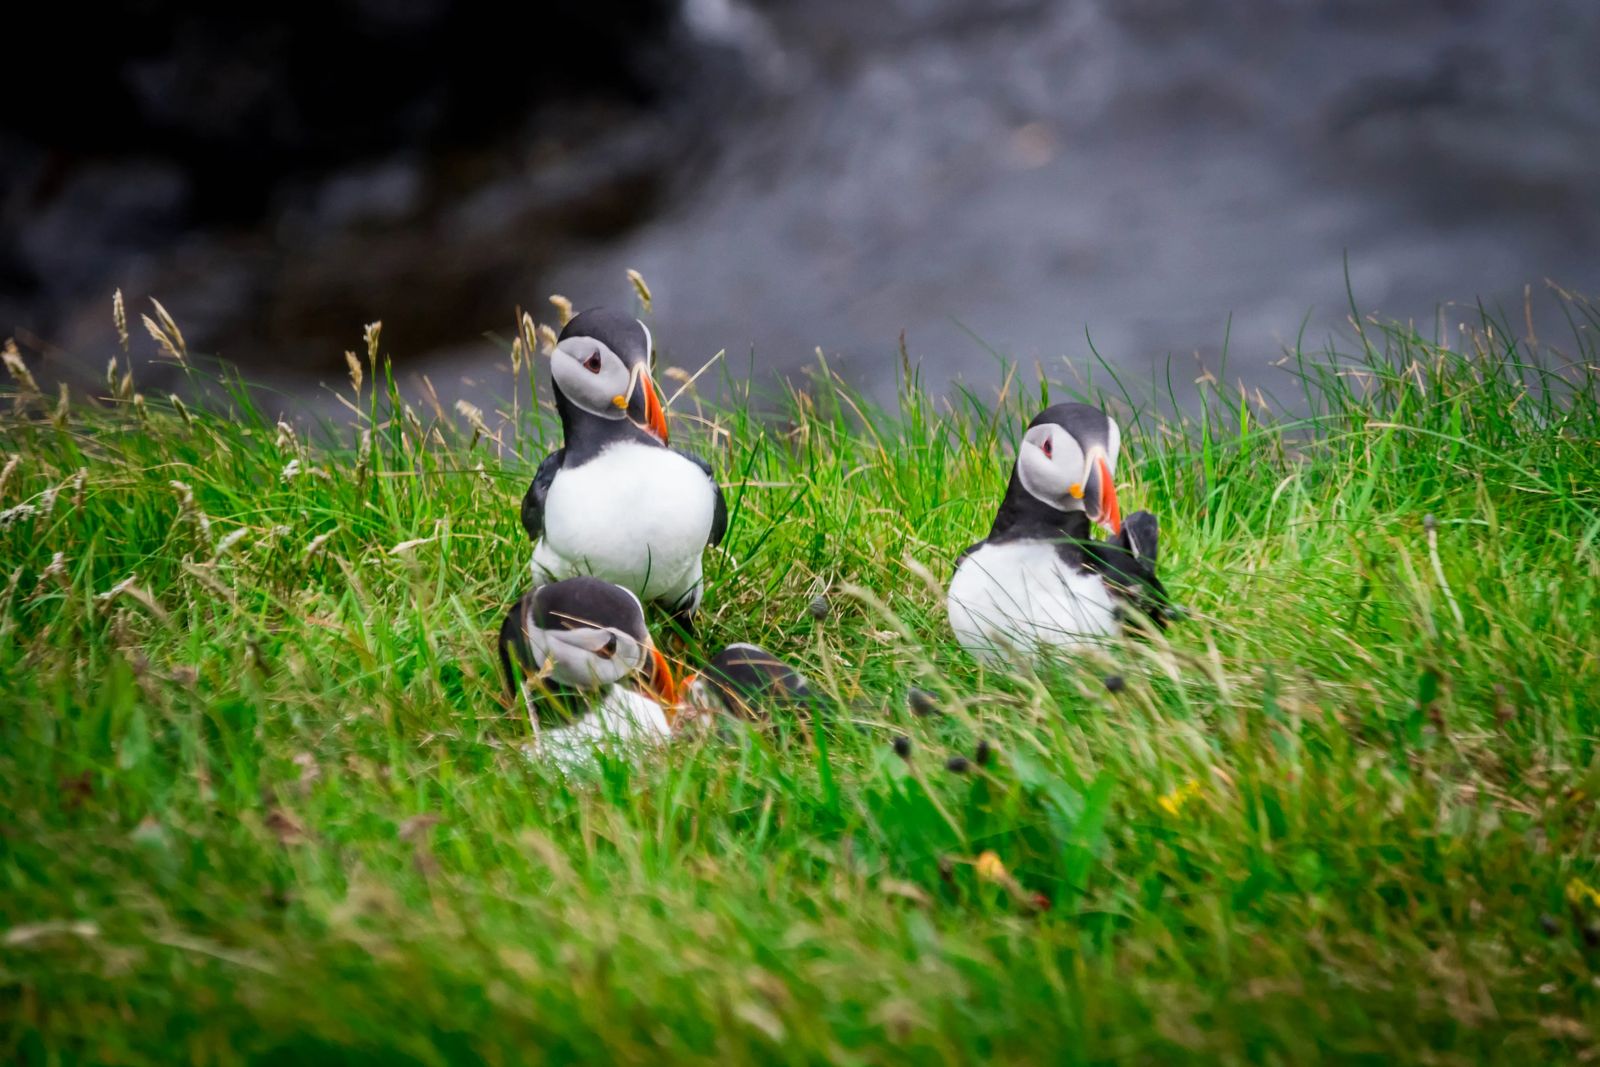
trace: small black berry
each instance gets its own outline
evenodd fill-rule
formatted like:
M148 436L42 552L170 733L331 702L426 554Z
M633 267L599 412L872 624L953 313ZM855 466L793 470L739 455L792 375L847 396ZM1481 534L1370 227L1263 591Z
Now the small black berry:
M827 597L819 594L811 600L808 606L808 612L814 619L821 620L827 618L830 613L831 606Z
M918 688L912 688L907 693L909 707L913 714L919 717L928 717L942 715L941 710L934 695L925 690Z
M965 756L952 756L945 762L946 769L954 773L962 774L967 772L970 768L970 762Z
M1120 675L1113 674L1105 677L1104 682L1105 687L1108 692L1115 694L1123 692L1126 687L1125 679Z
M911 742L908 736L902 735L897 735L893 740L892 745L894 752L903 759L909 759L911 751Z
M986 740L980 740L974 755L975 761L979 766L985 766L989 763L992 753L990 743Z

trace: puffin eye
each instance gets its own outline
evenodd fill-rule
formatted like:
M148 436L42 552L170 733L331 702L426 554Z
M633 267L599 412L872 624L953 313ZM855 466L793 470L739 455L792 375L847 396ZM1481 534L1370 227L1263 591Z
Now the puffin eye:
M592 373L597 374L600 372L602 365L602 357L597 350L589 356L584 362L584 367Z
M1052 439L1047 437L1042 444L1041 449L1047 458L1052 458L1053 452Z
M596 650L595 654L602 659L608 660L614 657L617 650L618 644L615 634L612 634L604 645L600 649Z

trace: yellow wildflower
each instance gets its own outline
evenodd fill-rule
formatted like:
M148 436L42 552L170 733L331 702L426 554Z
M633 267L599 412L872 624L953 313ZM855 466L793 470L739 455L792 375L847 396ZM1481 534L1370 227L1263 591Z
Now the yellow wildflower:
M1158 805L1171 816L1178 816L1185 804L1200 792L1200 783L1195 779L1191 778L1178 788L1158 798Z
M1600 908L1600 892L1580 878L1573 877L1567 884L1565 894L1570 903L1577 904L1587 901Z
M977 873L981 880L996 882L1004 882L1008 877L1008 873L1003 862L994 850L987 850L978 856L975 864Z

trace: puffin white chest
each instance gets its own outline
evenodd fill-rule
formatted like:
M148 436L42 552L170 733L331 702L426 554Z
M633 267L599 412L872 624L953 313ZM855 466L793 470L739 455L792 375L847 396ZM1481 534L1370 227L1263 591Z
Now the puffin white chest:
M950 584L947 609L951 626L961 644L978 659L992 663L1015 653L1025 654L1041 647L1072 648L1093 644L1118 631L1116 612L1110 591L1098 574L1074 569L1061 560L1055 544L1039 539L983 545L963 560Z
M618 755L638 754L670 739L672 731L662 704L626 686L611 685L601 693L593 709L571 724L540 729L529 751L531 755L548 759L567 772L593 764L600 750L609 750Z
M630 589L646 601L671 595L691 586L699 578L701 556L709 539L715 512L715 489L705 472L688 459L667 449L627 442L609 446L595 458L575 468L560 470L551 484L544 506L544 533L532 558L535 572L543 569L551 580L589 573Z

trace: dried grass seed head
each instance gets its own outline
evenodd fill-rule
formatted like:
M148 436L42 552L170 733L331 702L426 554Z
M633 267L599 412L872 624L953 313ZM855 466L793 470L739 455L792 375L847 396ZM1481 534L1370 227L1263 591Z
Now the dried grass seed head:
M33 396L41 394L38 385L22 357L14 339L8 338L0 350L0 356L10 376L17 383L21 396Z
M644 311L648 314L652 308L652 292L639 271L630 268L626 271L628 279L632 285Z
M570 299L560 294L551 294L548 299L549 303L556 309L558 324L563 327L574 317L574 306Z
M112 303L113 307L113 320L117 332L120 347L125 355L129 350L130 338L128 333L126 312L122 290L119 288L114 291Z

